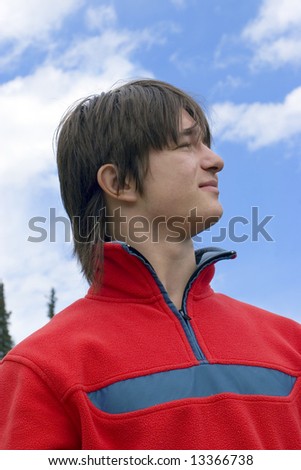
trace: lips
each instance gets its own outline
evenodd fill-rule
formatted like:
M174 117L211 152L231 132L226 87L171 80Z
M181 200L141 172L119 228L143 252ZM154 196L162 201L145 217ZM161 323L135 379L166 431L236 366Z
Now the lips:
M217 180L209 180L209 181L202 183L198 186L201 188L206 187L213 187L217 188L218 187L218 183Z

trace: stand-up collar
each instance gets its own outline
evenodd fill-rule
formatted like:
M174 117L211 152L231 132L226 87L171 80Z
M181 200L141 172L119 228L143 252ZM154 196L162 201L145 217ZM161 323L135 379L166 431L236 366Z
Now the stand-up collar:
M154 269L147 259L137 250L123 243L117 242L108 242L104 244L104 270L102 284L98 291L92 286L88 292L88 297L95 297L110 298L115 301L126 302L139 302L144 303L153 301L157 297L167 293L166 292ZM233 258L237 257L235 251L228 251L214 247L202 249L195 251L197 267L187 283L187 288L193 288L194 294L200 294L210 288L210 283L214 275L214 263L220 260Z

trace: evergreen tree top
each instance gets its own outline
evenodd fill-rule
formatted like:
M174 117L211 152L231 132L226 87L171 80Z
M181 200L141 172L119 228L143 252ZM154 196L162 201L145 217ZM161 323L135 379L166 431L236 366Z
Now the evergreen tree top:
M11 336L9 332L9 318L11 313L6 310L4 290L4 284L1 280L0 285L0 359L2 359L13 346L13 342Z

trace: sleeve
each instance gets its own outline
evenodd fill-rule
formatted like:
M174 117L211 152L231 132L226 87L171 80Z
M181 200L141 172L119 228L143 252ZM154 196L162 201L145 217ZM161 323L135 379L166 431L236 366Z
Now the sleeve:
M16 450L43 450L80 449L79 436L74 423L70 418L59 399L41 377L24 364L4 359L0 365L0 449L5 450L11 449Z

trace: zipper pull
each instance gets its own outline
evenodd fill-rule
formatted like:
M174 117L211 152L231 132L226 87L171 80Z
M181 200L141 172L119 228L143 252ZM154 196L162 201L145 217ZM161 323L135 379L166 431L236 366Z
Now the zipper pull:
M185 313L183 309L180 309L179 312L183 317L186 321L189 320L191 320L191 318Z

